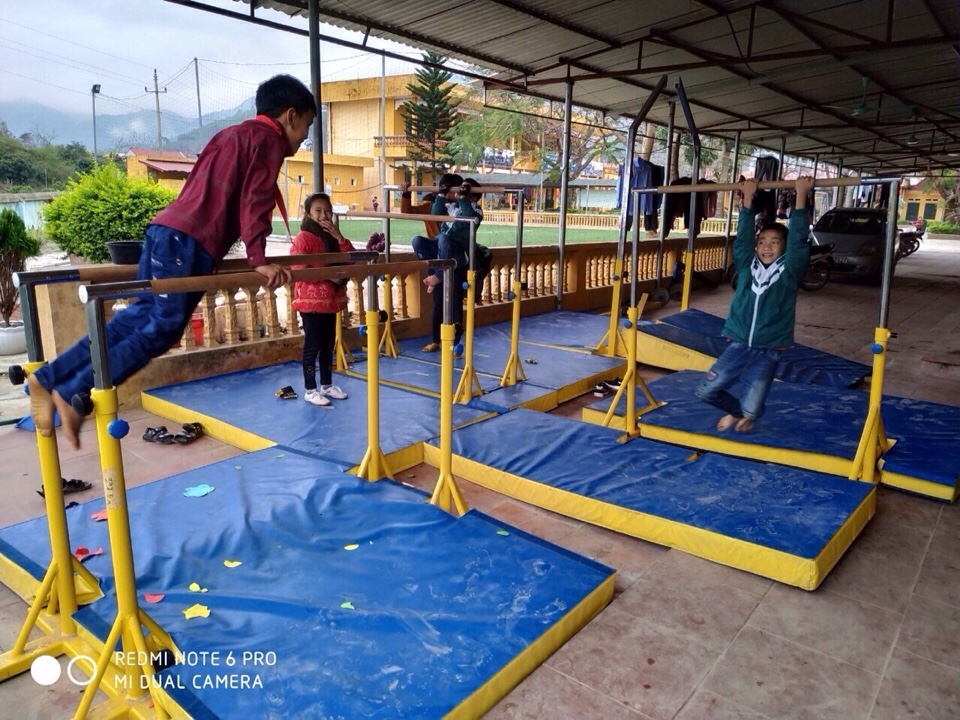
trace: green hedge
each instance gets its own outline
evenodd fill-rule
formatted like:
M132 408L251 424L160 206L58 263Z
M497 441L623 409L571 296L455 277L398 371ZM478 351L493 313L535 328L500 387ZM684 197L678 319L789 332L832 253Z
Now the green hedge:
M956 234L960 235L960 224L946 221L937 221L931 220L926 222L926 229L928 233L939 234Z
M4 326L9 326L10 317L17 306L19 294L13 283L13 274L24 270L25 260L40 254L40 243L27 232L23 221L18 214L9 209L4 209L0 214L0 316L2 316Z
M131 179L112 164L108 162L68 183L67 189L44 209L45 228L51 239L65 252L84 257L89 261L99 263L109 258L106 242L128 240L142 240L146 229L151 220L176 197L176 192L148 180Z

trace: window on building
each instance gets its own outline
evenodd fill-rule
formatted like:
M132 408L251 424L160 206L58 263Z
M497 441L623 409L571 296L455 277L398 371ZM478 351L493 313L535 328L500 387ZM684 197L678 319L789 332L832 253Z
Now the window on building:
M915 201L907 203L906 207L906 211L905 220L910 221L915 220L919 214L919 202Z
M924 205L923 210L923 218L926 220L932 220L936 219L937 207L937 203L933 202L929 202Z
M352 186L356 186L356 178L351 178L350 181L350 185Z
M340 178L338 177L334 177L334 182L332 183L336 186L340 185Z

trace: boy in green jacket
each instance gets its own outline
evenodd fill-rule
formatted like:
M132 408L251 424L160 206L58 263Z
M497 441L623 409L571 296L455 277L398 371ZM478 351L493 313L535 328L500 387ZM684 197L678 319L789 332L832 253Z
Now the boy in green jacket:
M735 267L740 278L722 334L730 344L707 373L695 392L699 399L726 412L716 425L721 432L733 427L738 433L750 430L763 412L766 399L782 350L793 344L796 302L800 281L805 275L809 261L807 197L813 187L813 178L801 177L796 180L796 206L789 219L789 230L780 223L765 224L754 239L755 214L751 206L759 184L754 178L742 181L743 205L739 215L737 236L733 250ZM740 399L727 390L738 380L746 388Z

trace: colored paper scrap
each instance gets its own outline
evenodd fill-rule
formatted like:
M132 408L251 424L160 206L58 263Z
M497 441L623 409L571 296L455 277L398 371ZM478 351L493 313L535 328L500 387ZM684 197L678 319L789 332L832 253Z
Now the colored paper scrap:
M496 531L498 535L507 536L509 536L510 533L508 531L501 529L500 529Z
M235 560L231 560L227 559L223 563L226 567L230 568L234 568L242 565L242 561Z
M349 601L344 601L346 602L341 603L341 608L346 609L351 609L351 610L355 609L354 605Z
M359 545L355 543L344 545L344 549L350 551L357 549L358 549Z
M164 598L164 594L160 593L150 593L144 592L144 600L149 603L159 603Z
M197 498L206 496L215 490L215 487L207 484L202 484L195 486L186 488L183 494L187 497L193 497Z
M74 556L81 562L93 556L100 555L103 553L102 547L92 550L83 546L78 546L74 552Z
M208 589L200 586L197 582L191 582L188 587L190 591L204 593L208 592Z
M107 519L107 511L105 508L93 514L89 517L97 522L104 521Z
M194 604L194 605L182 611L186 619L190 619L200 617L206 618L209 617L210 613L209 607L201 604Z

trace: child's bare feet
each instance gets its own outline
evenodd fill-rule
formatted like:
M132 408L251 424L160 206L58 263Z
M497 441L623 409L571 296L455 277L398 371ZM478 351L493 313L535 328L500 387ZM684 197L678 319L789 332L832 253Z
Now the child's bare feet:
M441 282L439 278L435 275L428 275L423 281L427 288L427 293L432 293L435 287Z
M727 414L718 421L716 426L718 431L722 432L727 430L737 424L738 418L732 415Z
M745 417L740 419L739 419L734 428L736 432L746 432L752 429L754 425L754 421L751 419Z
M27 379L30 401L30 411L35 425L41 436L50 437L54 426L54 414L55 408L52 396L31 373Z
M79 449L80 445L79 440L79 432L84 418L77 413L68 401L66 401L55 389L52 394L53 403L59 413L61 421L61 427L68 442L75 449Z

